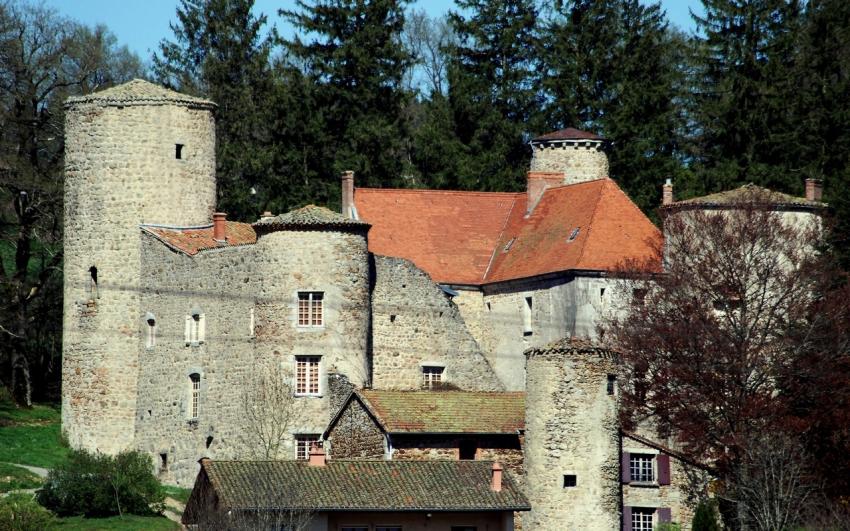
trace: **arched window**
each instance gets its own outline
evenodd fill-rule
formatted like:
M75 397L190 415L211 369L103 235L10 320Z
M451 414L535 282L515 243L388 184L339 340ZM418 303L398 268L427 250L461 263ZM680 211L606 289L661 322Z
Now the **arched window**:
M199 408L201 388L200 387L200 374L196 373L189 374L190 386L190 392L189 415L190 419L198 419L199 415Z

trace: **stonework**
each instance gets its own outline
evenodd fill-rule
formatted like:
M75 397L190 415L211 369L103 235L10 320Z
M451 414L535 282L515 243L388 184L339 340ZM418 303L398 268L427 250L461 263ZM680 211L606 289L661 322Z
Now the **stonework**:
M332 427L328 430L325 436L330 443L330 456L334 459L378 459L386 457L387 451L384 434L375 420L370 415L358 398L350 402L348 407L342 410Z
M530 166L530 172L560 172L564 174L563 184L573 184L608 177L609 166L607 156L604 150L604 143L600 140L569 140L556 142L550 141L532 142L532 158Z

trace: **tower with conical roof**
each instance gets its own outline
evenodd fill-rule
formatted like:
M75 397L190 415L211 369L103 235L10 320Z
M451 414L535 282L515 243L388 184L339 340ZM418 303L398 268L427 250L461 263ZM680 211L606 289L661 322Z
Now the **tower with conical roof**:
M564 177L562 184L573 184L608 177L609 166L605 148L607 143L605 139L595 134L573 128L566 128L536 137L531 141L532 153L532 160L530 166L530 173L562 173Z
M176 93L140 79L86 96L70 98L66 101L65 199L63 365L62 416L63 430L73 446L112 454L133 445L139 356L144 315L140 308L140 224L198 225L209 222L215 203L215 153L214 102Z

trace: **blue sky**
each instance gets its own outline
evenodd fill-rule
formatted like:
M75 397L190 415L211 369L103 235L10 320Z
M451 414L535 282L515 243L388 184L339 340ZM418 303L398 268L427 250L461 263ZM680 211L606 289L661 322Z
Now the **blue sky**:
M101 23L106 24L117 37L120 44L126 44L145 60L149 59L152 51L156 49L159 41L172 35L168 24L175 19L176 0L46 0L45 4L54 8L61 13L89 25ZM671 22L682 29L690 30L693 26L688 9L701 10L701 2L697 0L661 0ZM285 36L291 32L277 16L277 9L282 8L291 8L296 3L292 0L256 0L255 5L256 10L268 14L270 22L275 23ZM441 15L454 7L453 0L419 0L413 3L416 8L424 9L431 15Z

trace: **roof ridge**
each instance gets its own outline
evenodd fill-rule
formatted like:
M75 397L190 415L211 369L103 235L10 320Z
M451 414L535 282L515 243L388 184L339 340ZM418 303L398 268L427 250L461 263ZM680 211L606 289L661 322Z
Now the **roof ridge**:
M526 192L507 192L485 191L451 190L429 189L390 188L380 188L356 187L354 191L360 191L372 193L390 192L419 193L452 194L477 195L488 196L495 196L516 197L524 195Z

